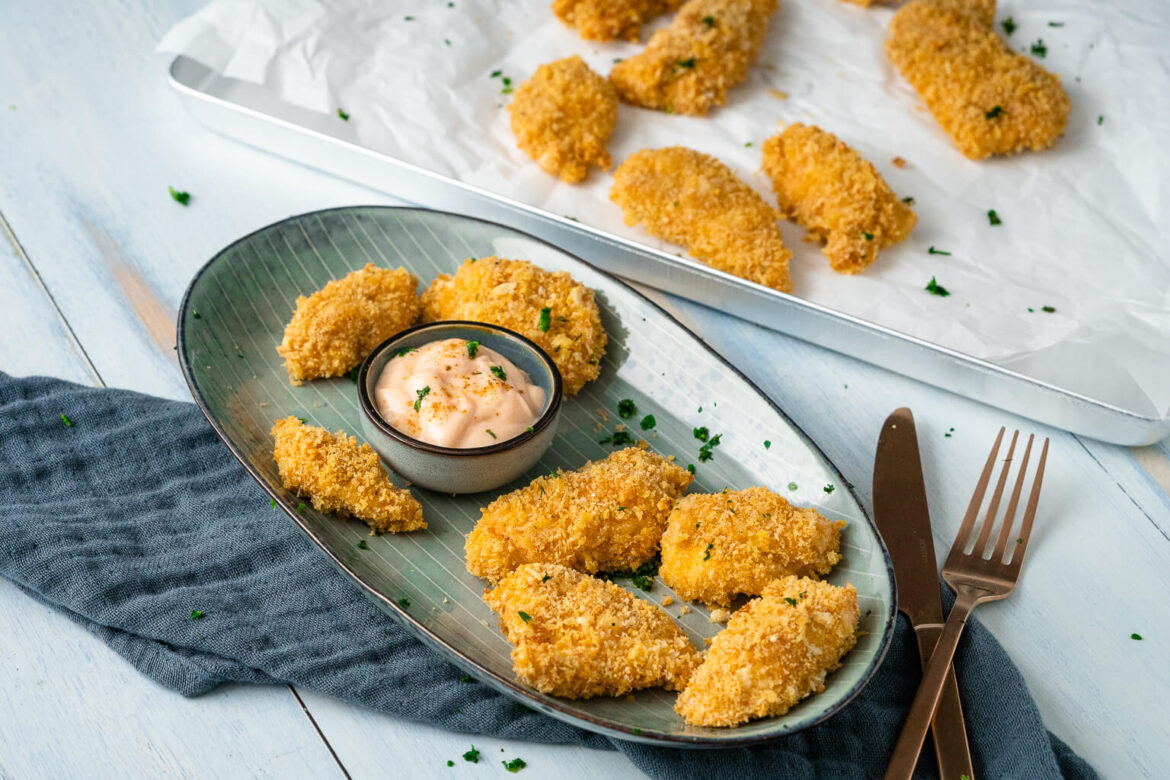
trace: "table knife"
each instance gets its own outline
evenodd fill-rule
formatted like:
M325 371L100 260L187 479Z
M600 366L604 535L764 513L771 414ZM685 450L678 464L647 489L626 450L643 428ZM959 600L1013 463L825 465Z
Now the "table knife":
M897 585L898 607L909 619L916 633L922 667L926 665L942 630L943 620L938 568L935 557L925 488L913 415L909 408L899 408L887 418L879 435L874 470L873 493L875 520L892 560ZM932 722L932 734L940 775L945 780L974 779L974 774L956 680L953 667L949 670L938 710Z

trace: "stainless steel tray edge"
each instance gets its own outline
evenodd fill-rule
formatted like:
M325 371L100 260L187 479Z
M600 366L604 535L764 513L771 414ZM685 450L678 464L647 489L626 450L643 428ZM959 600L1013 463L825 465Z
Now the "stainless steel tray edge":
M1170 420L1146 416L1060 388L984 361L734 277L694 261L669 254L483 190L361 146L307 126L322 119L317 114L278 102L250 85L237 86L236 91L256 90L255 103L270 102L285 115L304 117L304 124L209 93L203 88L210 80L228 81L193 60L178 55L169 66L170 82L189 113L207 126L228 137L427 207L460 213L510 225L555 244L618 276L669 292L778 331L964 396L1074 433L1112 443L1135 446L1152 444L1170 435Z

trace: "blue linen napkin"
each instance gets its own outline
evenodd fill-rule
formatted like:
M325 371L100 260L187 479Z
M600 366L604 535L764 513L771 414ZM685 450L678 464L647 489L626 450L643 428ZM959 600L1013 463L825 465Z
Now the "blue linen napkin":
M151 679L185 696L197 696L228 682L291 683L404 718L462 732L620 750L651 777L738 778L760 777L855 778L880 777L921 674L912 633L902 617L886 662L853 704L826 723L759 747L712 751L659 748L601 737L522 708L483 684L460 681L460 671L415 640L336 569L282 513L270 511L267 496L233 458L194 405L118 390L89 388L46 377L17 379L0 372L0 574L90 631ZM971 621L955 658L978 775L990 778L1094 778L1093 769L1046 729L1019 673L989 631ZM936 776L929 743L917 770L923 778Z

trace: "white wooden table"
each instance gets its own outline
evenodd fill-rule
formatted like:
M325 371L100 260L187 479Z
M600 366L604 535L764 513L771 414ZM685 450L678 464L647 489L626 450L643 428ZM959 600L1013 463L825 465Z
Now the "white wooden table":
M188 398L173 352L175 308L192 274L214 252L242 234L291 214L329 206L396 202L387 197L212 135L183 114L166 84L164 59L151 52L162 31L200 5L200 0L87 4L42 0L5 6L0 63L0 337L0 370L15 374L49 374L84 383L126 387L177 399ZM0 580L0 777L247 776L468 776L489 770L458 760L472 739L488 756L523 756L533 776L616 778L634 772L621 754L457 735L401 721L293 687L232 686L191 701L154 685L81 629ZM1054 439L1041 515L1023 584L1013 599L983 608L980 615L1020 665L1048 725L1109 777L1164 775L1170 765L1170 598L1170 461L1166 445L1129 450L1042 429ZM909 404L917 415L939 554L947 549L994 432L1002 424L1038 428L1009 415L689 303L658 297L769 393L825 450L868 503L876 434L888 411ZM186 209L169 199L169 184L193 194Z

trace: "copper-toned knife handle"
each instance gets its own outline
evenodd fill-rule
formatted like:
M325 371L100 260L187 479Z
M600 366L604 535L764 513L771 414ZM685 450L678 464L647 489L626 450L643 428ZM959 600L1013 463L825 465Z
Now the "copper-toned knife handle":
M974 774L956 678L953 665L948 670L939 705L931 725L933 740L940 776L944 780L958 780L965 777L974 780ZM944 626L940 623L915 626L922 666L924 671Z

